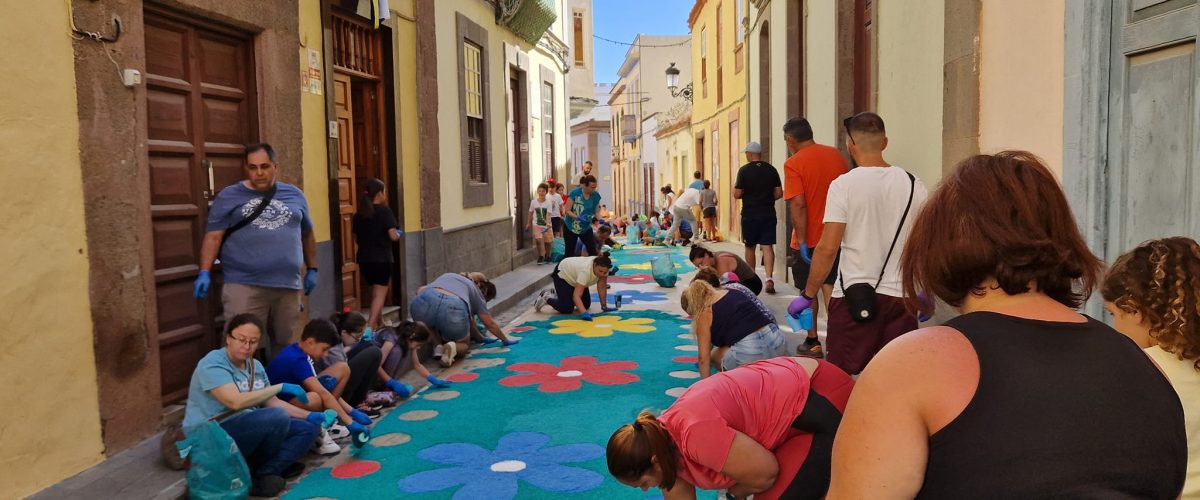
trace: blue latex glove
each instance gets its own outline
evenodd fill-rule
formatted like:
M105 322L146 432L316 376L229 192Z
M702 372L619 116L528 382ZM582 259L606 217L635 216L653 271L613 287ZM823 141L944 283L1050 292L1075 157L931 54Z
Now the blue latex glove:
M449 387L452 383L449 381L441 379L430 373L426 378L430 383L430 384L436 388L442 388Z
M589 321L593 321L593 317L590 313L585 311L580 316L582 320Z
M211 280L209 271L205 271L201 270L199 273L194 283L194 292L193 294L194 298L200 299L205 298L211 285Z
M502 341L502 345L505 346L512 346L518 344L520 341L520 339L516 339L510 338L510 339Z
M349 413L350 417L357 423L364 425L370 425L372 422L371 418L365 413L358 409L352 409Z
M593 216L586 214L580 214L576 217L579 221L579 222L585 225L590 225L593 219Z
M396 229L398 237L404 235L404 231L398 227Z
M805 263L811 264L812 262L809 256L809 251L808 247L806 243L801 243L799 253L800 251L800 257Z
M499 339L494 337L486 336L484 336L482 342L484 344L492 344L499 341Z
M307 404L308 402L307 392L299 385L287 383L282 383L279 394L283 394L290 395L302 404Z
M606 306L601 308L602 312L614 312L618 310L617 308L613 307Z
M304 280L305 295L310 295L317 285L319 279L318 270L314 268L310 268L305 275Z
M410 385L402 383L394 379L387 381L386 385L390 390L402 398L408 398L413 393L413 389Z
M358 422L352 422L346 426L349 431L352 435L362 433L368 436L370 435L370 428L365 425Z
M318 377L319 381L326 390L332 391L336 386L338 381L337 377L330 375L326 374Z
M373 342L374 332L372 328L368 326L364 331L359 341L366 342Z
M812 307L813 299L804 296L802 291L802 294L793 300L789 305L787 310L789 314L798 317L801 312Z
M331 427L336 420L336 413L332 410L326 410L323 412L311 412L306 416L305 420L324 429Z

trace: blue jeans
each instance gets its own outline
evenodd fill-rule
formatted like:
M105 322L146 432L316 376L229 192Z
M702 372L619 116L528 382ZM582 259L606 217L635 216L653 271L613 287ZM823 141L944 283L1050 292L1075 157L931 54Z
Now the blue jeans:
M560 277L558 265L557 264L552 275L552 280L555 290L556 298L546 303L560 313L565 314L574 314L576 307L573 298L575 288ZM586 288L581 296L581 301L585 310L590 308L591 300L590 288Z
M731 370L739 366L766 359L787 355L787 339L775 323L770 323L743 338L733 345L725 354L722 365L723 370Z
M315 440L319 431L318 427L304 420L291 418L284 409L267 407L243 412L220 423L221 427L233 438L250 468L252 476L256 478L271 475L280 476L287 467L305 455Z
M414 298L410 306L410 313L414 321L420 321L436 331L444 341L453 342L464 341L470 336L470 327L471 315L464 300L455 295L443 293L433 287L427 287Z

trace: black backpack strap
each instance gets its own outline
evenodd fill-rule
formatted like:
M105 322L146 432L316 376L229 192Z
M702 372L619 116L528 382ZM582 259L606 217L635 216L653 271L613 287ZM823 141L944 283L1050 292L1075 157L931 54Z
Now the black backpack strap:
M258 218L272 201L277 191L277 183L272 185L262 199L262 202L248 216L226 230L222 239L222 246L232 234L248 225Z
M875 288L877 289L881 282L891 255L897 242L902 229L910 210L915 192L915 178L911 173L905 172L910 180L910 193L906 207L901 220L898 226L892 242L880 272Z

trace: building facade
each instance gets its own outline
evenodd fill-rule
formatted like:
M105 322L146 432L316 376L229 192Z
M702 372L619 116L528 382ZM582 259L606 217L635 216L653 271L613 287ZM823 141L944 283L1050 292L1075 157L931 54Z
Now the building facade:
M656 163L660 166L657 176L653 180L647 203L652 202L657 196L657 190L653 187L669 185L680 188L687 186L692 181L695 170L693 147L694 142L691 132L691 114L685 106L680 114L663 116L654 133L657 143Z
M747 110L747 53L745 28L742 21L746 18L747 0L697 0L687 19L692 38L691 48L693 92L693 106L691 122L695 166L712 185L718 195L719 229L728 237L736 237L738 233L738 208L733 202L732 193L736 173L745 160L742 150L751 138Z
M644 136L655 132L643 128L644 119L649 115L668 112L684 97L675 97L666 85L665 72L672 64L684 75L690 75L690 40L688 36L655 36L639 34L628 49L625 60L618 72L618 80L608 100L611 109L615 196L614 209L621 215L632 215L631 210L646 199L644 195L649 192L652 175L646 171L646 163L655 164L656 158L643 156L641 149ZM681 85L688 83L685 77Z
M591 161L594 168L593 173L599 181L598 191L602 197L603 203L612 207L613 193L613 176L610 108L606 105L594 107L579 117L572 120L571 129L572 139L571 178L577 180L582 171L582 167L585 161ZM607 99L613 84L595 84L594 89L594 99Z

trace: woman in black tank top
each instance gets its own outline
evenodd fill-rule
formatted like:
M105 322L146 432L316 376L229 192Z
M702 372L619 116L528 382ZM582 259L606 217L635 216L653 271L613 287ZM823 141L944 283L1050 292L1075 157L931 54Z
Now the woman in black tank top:
M930 198L915 223L901 263L907 297L926 290L964 313L943 326L918 330L893 341L878 354L862 374L846 410L833 453L832 485L827 498L1178 498L1188 461L1181 403L1164 376L1133 342L1104 324L1075 311L1091 292L1102 264L1085 245L1057 181L1036 156L1025 152L1005 152L966 159Z

